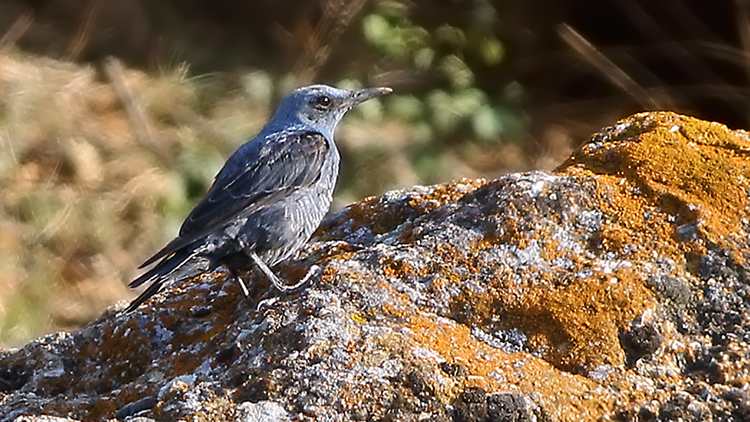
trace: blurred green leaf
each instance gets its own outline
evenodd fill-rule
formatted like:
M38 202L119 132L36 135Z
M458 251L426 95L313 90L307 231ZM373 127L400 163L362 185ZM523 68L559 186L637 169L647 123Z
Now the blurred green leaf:
M440 180L441 174L444 174L445 170L445 165L444 160L439 150L432 148L426 148L421 150L414 160L414 167L422 179L429 183L433 183L438 180Z
M424 118L424 106L422 101L416 97L411 95L398 95L388 99L389 112L393 115L398 117L406 121L411 121L415 122Z
M336 85L338 88L350 90L358 90L363 88L362 82L355 79L347 78L348 79L343 79L339 81Z
M412 141L414 145L424 144L428 144L434 141L435 135L434 127L431 123L423 121L415 122L412 127L413 130L412 135Z
M388 34L391 28L387 20L382 16L378 14L370 14L363 19L362 26L364 35L368 42L379 47Z
M435 56L435 52L430 48L425 47L415 52L414 59L414 63L417 68L421 70L427 70L433 65Z
M402 0L383 0L378 3L378 11L384 15L393 18L401 18L407 15L409 11L410 5Z
M503 92L505 100L510 103L519 103L523 98L524 94L524 90L521 84L517 82L512 82L505 87Z
M472 115L472 125L475 133L481 140L488 140L499 137L503 128L500 119L492 108L488 106L484 106Z
M435 30L434 37L436 41L446 44L458 50L460 50L464 48L466 44L466 36L463 30L459 28L445 24L440 26Z
M440 68L449 79L452 85L456 88L466 88L473 84L474 80L474 76L471 70L462 59L455 55L448 55L441 60Z
M502 59L504 54L504 50L502 45L498 39L494 38L485 38L480 44L480 51L483 61L488 65L495 65L499 63Z
M353 111L355 111L355 115L359 115L364 119L369 122L376 122L380 120L382 116L383 108L382 102L379 98L375 98L367 101L358 105Z
M457 91L452 97L453 108L463 117L469 117L478 111L482 107L487 105L487 98L483 91L475 88L468 88Z
M454 130L460 121L460 116L459 111L455 106L454 99L444 91L440 90L436 90L429 94L427 100L431 110L433 118L432 121L435 126L441 133L445 133Z

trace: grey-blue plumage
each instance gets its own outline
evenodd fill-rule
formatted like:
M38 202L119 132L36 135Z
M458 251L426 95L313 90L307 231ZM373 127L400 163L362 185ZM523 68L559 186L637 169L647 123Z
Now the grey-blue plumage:
M243 145L229 158L205 196L186 218L177 237L144 263L141 268L156 263L154 267L130 283L131 288L151 282L150 286L127 307L125 312L130 312L160 290L165 283L182 280L216 268L235 256L243 255L257 264L278 288L280 282L268 268L286 259L300 248L310 238L329 208L338 173L339 153L332 139L337 125L347 111L363 101L391 92L390 88L376 88L353 91L338 89L323 85L314 85L297 89L283 100L274 116L256 137Z

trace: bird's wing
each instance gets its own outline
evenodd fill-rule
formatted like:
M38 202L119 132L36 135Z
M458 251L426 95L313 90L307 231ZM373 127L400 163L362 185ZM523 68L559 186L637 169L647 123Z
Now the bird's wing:
M141 268L171 254L214 231L222 228L236 217L249 215L267 205L273 203L299 189L309 187L318 180L329 148L328 142L321 133L305 131L286 135L274 142L271 148L260 150L257 157L234 174L224 177L220 174L205 196L190 213L184 222L177 237L144 263Z

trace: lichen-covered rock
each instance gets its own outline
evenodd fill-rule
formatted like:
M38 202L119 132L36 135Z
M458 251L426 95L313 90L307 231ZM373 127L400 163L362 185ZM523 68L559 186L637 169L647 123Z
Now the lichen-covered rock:
M12 420L23 415L47 415L86 420L216 420L559 421L630 420L750 421L750 290L748 241L750 180L750 137L744 132L670 113L642 113L599 132L555 172L512 174L493 181L466 181L394 192L351 205L323 223L315 241L279 271L291 281L316 262L323 270L304 290L284 296L270 290L262 274L247 275L254 281L251 298L244 298L235 280L221 269L170 289L133 313L119 316L114 309L79 332L50 335L18 350L0 352L0 420Z

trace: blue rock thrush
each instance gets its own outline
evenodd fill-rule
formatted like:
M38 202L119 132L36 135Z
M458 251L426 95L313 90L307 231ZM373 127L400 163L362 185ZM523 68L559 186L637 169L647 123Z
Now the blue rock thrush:
M153 283L124 310L129 313L159 291L165 283L183 280L214 269L238 256L251 259L280 291L295 288L306 281L311 272L294 286L285 285L270 268L296 252L311 236L329 209L338 173L339 154L333 140L335 128L346 112L363 101L391 92L391 88L377 88L349 91L322 85L313 85L295 90L283 100L274 116L256 137L243 145L229 158L205 196L186 218L177 237L144 263L140 268L156 263L154 267L130 283L130 287L136 287L149 282ZM237 276L244 293L249 293L241 278Z

